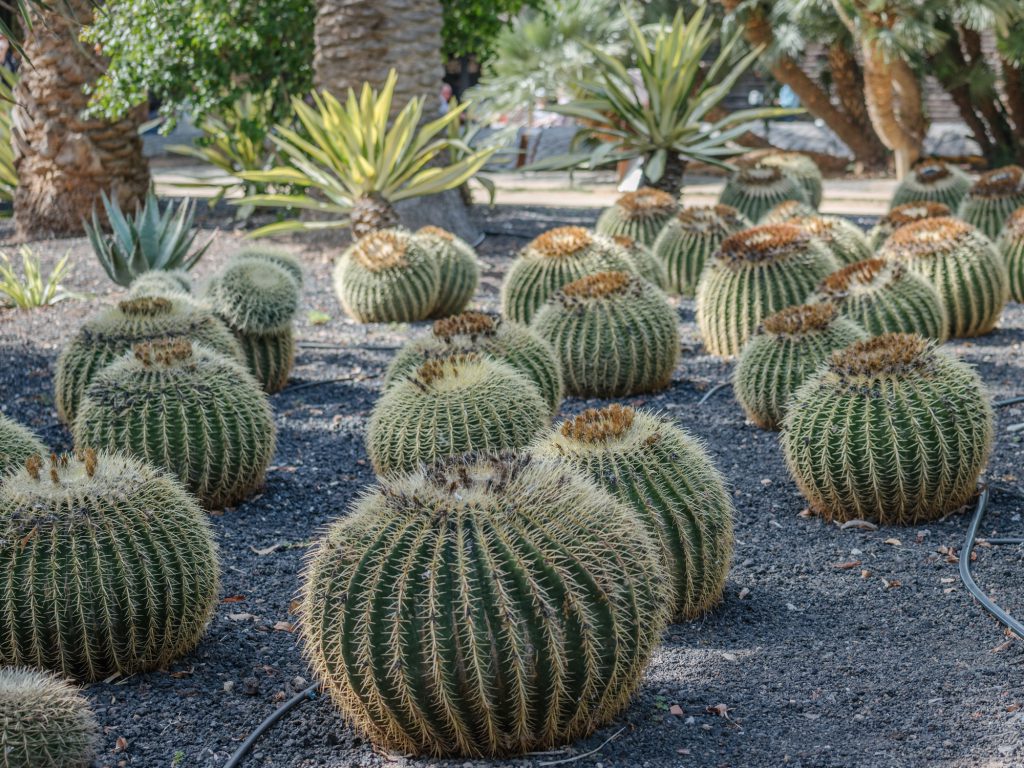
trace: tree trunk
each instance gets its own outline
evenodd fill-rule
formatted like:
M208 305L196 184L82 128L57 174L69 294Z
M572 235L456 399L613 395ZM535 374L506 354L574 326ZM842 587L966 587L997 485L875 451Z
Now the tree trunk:
M77 41L81 25L92 19L92 0L64 0L61 13L37 9L30 11L33 25L24 45L27 60L14 93L12 141L19 180L14 202L16 231L21 239L81 234L83 220L90 216L103 191L120 202L123 208L132 209L144 197L151 181L138 128L143 116L136 112L116 122L81 117L89 99L82 87L99 77L105 68L100 56Z
M1010 60L1003 58L1001 62L1006 93L1007 108L1014 125L1014 135L1016 139L1016 158L1019 163L1024 163L1024 79L1020 69Z
M843 42L836 42L829 46L827 54L832 81L835 88L835 94L845 112L856 125L873 136L874 132L867 111L864 98L864 83L863 72L852 51ZM885 150L881 142L877 142L879 153L884 157Z
M669 153L662 176L654 183L644 173L641 180L641 186L646 186L661 190L681 199L682 195L684 175L688 162L676 153Z
M903 61L898 59L888 59L876 43L868 41L864 45L865 99L872 124L883 143L895 153L897 178L903 179L920 155L925 131L920 90L915 75Z

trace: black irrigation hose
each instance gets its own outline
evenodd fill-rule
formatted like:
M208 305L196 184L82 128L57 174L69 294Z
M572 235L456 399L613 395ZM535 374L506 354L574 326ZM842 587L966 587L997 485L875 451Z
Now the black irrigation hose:
M282 717L293 708L303 701L311 699L320 683L315 683L294 696L263 720L230 757L224 768L237 768L259 738Z
M703 397L699 400L698 405L702 405L718 392L732 385L728 380L727 382L722 382L716 385L706 392Z
M999 401L995 401L993 404L994 407L1004 407L1020 403L1024 403L1024 396L1018 396L1005 400Z

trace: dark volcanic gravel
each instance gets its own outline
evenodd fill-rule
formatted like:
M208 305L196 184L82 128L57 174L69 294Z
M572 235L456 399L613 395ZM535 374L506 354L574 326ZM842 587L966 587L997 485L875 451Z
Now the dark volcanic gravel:
M609 768L669 766L1020 766L1024 760L1020 739L1024 643L1009 639L963 589L954 560L968 524L965 514L917 529L847 530L801 515L804 505L785 469L775 435L748 426L728 389L698 407L703 391L730 375L731 365L702 353L691 300L678 304L685 351L670 389L631 401L668 413L703 439L733 486L737 512L735 560L723 605L702 621L671 626L632 706L612 724L588 739L554 752L504 762L415 760L378 752L351 730L323 696L299 706L256 745L244 766L547 766L561 763ZM297 335L304 341L336 344L336 349L302 348L291 385L346 379L290 390L272 397L280 436L276 459L262 494L213 518L223 562L223 599L201 647L166 670L88 687L103 733L98 766L219 766L258 723L311 679L292 631L295 596L303 555L323 524L344 513L360 489L374 481L363 447L363 428L392 348L417 330L406 326L357 326L344 317L331 290L331 263L339 249L293 243L309 270ZM33 243L49 264L70 247L76 267L66 286L89 297L32 312L0 311L0 408L38 431L55 448L68 448L70 440L53 411L52 367L60 346L81 320L120 295L103 276L84 240ZM1024 406L998 413L998 444L986 476L995 490L983 533L1024 536L1024 433L1006 428L1024 420ZM478 304L494 308L501 272L525 238L562 223L592 224L594 211L502 208L482 215L491 234L479 249L488 268ZM1024 307L1010 305L999 330L984 338L949 345L979 370L997 399L1024 393ZM1021 546L977 547L976 578L1000 604L1024 617ZM201 281L241 241L237 234L223 233L197 272ZM310 325L307 314L315 309L331 316L325 325ZM595 403L569 400L563 414Z

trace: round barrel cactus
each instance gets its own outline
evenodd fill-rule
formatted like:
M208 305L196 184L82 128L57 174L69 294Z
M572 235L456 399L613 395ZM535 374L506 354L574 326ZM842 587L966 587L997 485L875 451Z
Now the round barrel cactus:
M87 768L92 764L99 728L88 702L76 689L55 675L26 668L2 668L0 674L0 768Z
M961 219L976 227L993 241L998 238L1006 221L1015 210L1024 205L1024 169L1015 165L1010 165L985 173L976 181L960 204L958 214Z
M274 451L276 432L269 403L254 378L237 363L203 346L178 338L140 344L103 370L88 388L72 430L76 446L126 451L174 474L208 508L217 509L236 504L261 486Z
M1024 206L1011 215L1006 224L998 242L998 248L1006 263L1008 270L1010 282L1010 294L1013 301L1024 303Z
M863 231L855 224L840 217L815 215L810 217L792 219L787 222L799 228L822 243L836 258L842 266L871 258L873 252Z
M563 397L563 384L559 362L551 345L532 330L517 323L505 322L497 315L470 311L434 322L431 333L412 340L399 349L385 373L384 382L385 390L404 377L415 374L416 370L429 360L449 357L455 354L476 353L503 361L533 381L553 414L558 409Z
M823 195L823 177L820 169L812 158L803 153L774 150L760 150L744 155L739 162L770 167L776 167L796 180L803 187L808 203L815 212L821 204Z
M368 323L385 322L409 322L427 319L433 312L441 292L441 270L439 260L411 233L402 229L386 229L369 233L350 246L339 259L334 272L334 286L340 302L345 311L358 322Z
M785 200L772 207L758 220L757 224L775 224L786 223L794 219L817 216L817 211L808 204L798 200Z
M229 329L209 310L186 297L141 297L120 302L117 306L105 310L87 321L64 348L57 361L55 380L55 403L60 418L70 425L74 420L79 402L90 382L105 367L128 351L134 344L170 337L183 337L200 343L233 359L243 361L242 351Z
M273 247L250 245L240 249L232 257L232 261L239 260L251 260L267 262L283 269L293 278L300 289L304 284L304 272L300 261L296 256L282 249Z
M626 254L610 238L592 233L581 227L570 226L553 229L537 237L522 250L507 272L501 288L502 313L507 319L528 325L536 312L550 297L567 284L587 275L609 270L635 271L635 266Z
M662 564L661 571L671 587L673 617L686 620L700 616L719 602L726 582L733 548L733 506L722 477L702 444L674 424L649 412L615 404L599 410L590 409L567 421L533 449L536 456L564 462L592 478L635 512L658 547Z
M128 293L128 298L151 297L175 297L188 296L192 291L192 282L191 277L187 271L179 269L173 270L165 270L156 269L143 272L131 282Z
M421 464L428 464L441 458L473 451L500 450L525 447L550 423L551 409L531 380L506 362L472 353L428 360L412 374L398 380L382 394L373 409L366 431L367 450L377 475L410 472Z
M733 235L725 240L706 266L697 291L696 319L706 348L713 355L732 356L737 354L764 318L789 306L802 304L820 281L839 267L838 261L820 242L792 224L758 226Z
M582 278L566 286L538 311L531 326L553 346L561 364L563 379L568 392L582 397L614 397L656 391L668 386L681 352L676 314L661 291L635 275L620 271L599 273Z
M662 227L677 211L679 206L675 197L667 192L648 187L644 187L635 191L624 194L615 203L601 213L595 226L597 232L608 236L621 235L628 236L647 246L652 245Z
M663 263L655 257L651 249L628 235L616 235L611 239L626 252L634 266L634 271L641 277L647 280L660 289L665 291L668 286L667 272Z
M916 202L903 204L893 207L888 214L882 217L870 231L868 235L868 243L874 251L880 249L889 236L899 228L908 224L927 219L934 218L948 217L952 215L949 207L945 203L931 202Z
M898 185L890 204L890 209L908 203L933 202L945 204L953 211L957 210L961 202L971 188L971 182L967 174L955 166L938 159L928 159L917 164L914 168Z
M750 220L756 222L766 213L782 201L791 200L809 204L806 194L800 182L777 167L755 165L740 167L727 181L719 199L719 203L733 207Z
M935 342L910 334L888 334L859 342L832 354L827 364L797 391L787 410L781 439L788 467L812 509L829 520L863 519L883 524L914 524L938 519L964 505L976 492L978 477L985 467L993 442L993 414L985 388L975 371L935 347Z
M454 458L390 481L364 495L351 513L334 523L306 561L299 622L305 651L317 675L346 719L384 748L398 752L442 756L510 756L543 750L587 736L622 711L635 691L667 621L667 585L653 543L632 512L594 482L560 463L514 454Z
M808 299L808 303L826 302L835 306L841 314L851 319L873 336L893 332L914 333L941 341L946 340L949 326L944 304L938 292L927 279L912 271L904 263L876 258L849 265L826 277Z
M948 336L954 338L982 335L994 329L1009 297L1009 279L1005 263L990 240L972 226L954 218L935 218L904 226L891 235L878 255L882 258L899 261L929 281L938 290L948 318Z
M77 680L97 681L117 672L125 676L163 667L196 647L214 610L218 593L218 561L212 533L205 514L175 479L143 462L123 455L99 453L86 449L79 458L51 455L47 466L40 457L32 457L0 487L0 566L4 573L21 575L0 582L0 664L50 669Z
M476 253L470 245L446 230L435 226L425 226L416 231L413 237L438 261L440 272L440 287L438 299L431 316L440 318L447 317L463 311L473 298L479 284L480 272Z
M684 208L666 223L653 246L654 256L667 267L668 290L686 296L693 296L706 262L725 238L750 226L750 222L733 207L723 205Z
M766 318L756 334L750 338L743 348L733 376L734 391L749 420L762 429L776 430L780 427L788 402L794 393L835 350L844 348L856 341L868 338L866 331L855 322L841 315L832 303L791 306Z
M0 413L0 482L2 477L12 471L21 467L28 458L34 455L44 456L50 453L35 434L20 424Z

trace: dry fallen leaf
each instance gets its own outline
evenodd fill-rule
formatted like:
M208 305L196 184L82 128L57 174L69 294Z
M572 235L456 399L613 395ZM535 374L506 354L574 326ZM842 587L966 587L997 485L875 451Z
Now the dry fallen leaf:
M256 616L250 613L246 613L236 613L228 614L228 618L233 621L246 621L255 620Z
M272 628L277 631L292 632L294 631L294 625L289 622L281 620L276 622Z
M741 600L745 599L750 593L750 589L744 586L740 591L738 597Z
M246 599L244 595L234 595L223 598L221 602L226 604L242 602Z
M872 531L878 529L877 525L868 521L860 519L853 520L850 520L844 523L840 526L841 530L855 529L859 529Z
M884 585L886 589L892 589L901 587L902 585L901 581L896 579L888 580L883 578L882 580Z
M863 563L859 560L853 560L834 564L832 568L839 570L849 570L858 567Z
M284 546L282 543L277 543L265 548L256 548L250 546L250 550L259 556L264 556L272 554Z
M901 540L894 538L887 538L883 543L887 545L894 546L902 546Z
M723 703L719 703L719 704L705 708L707 713L716 715L720 717L727 717L730 709Z
M128 743L127 739L122 736L119 736L115 743L114 753L118 753L126 751L128 747Z

